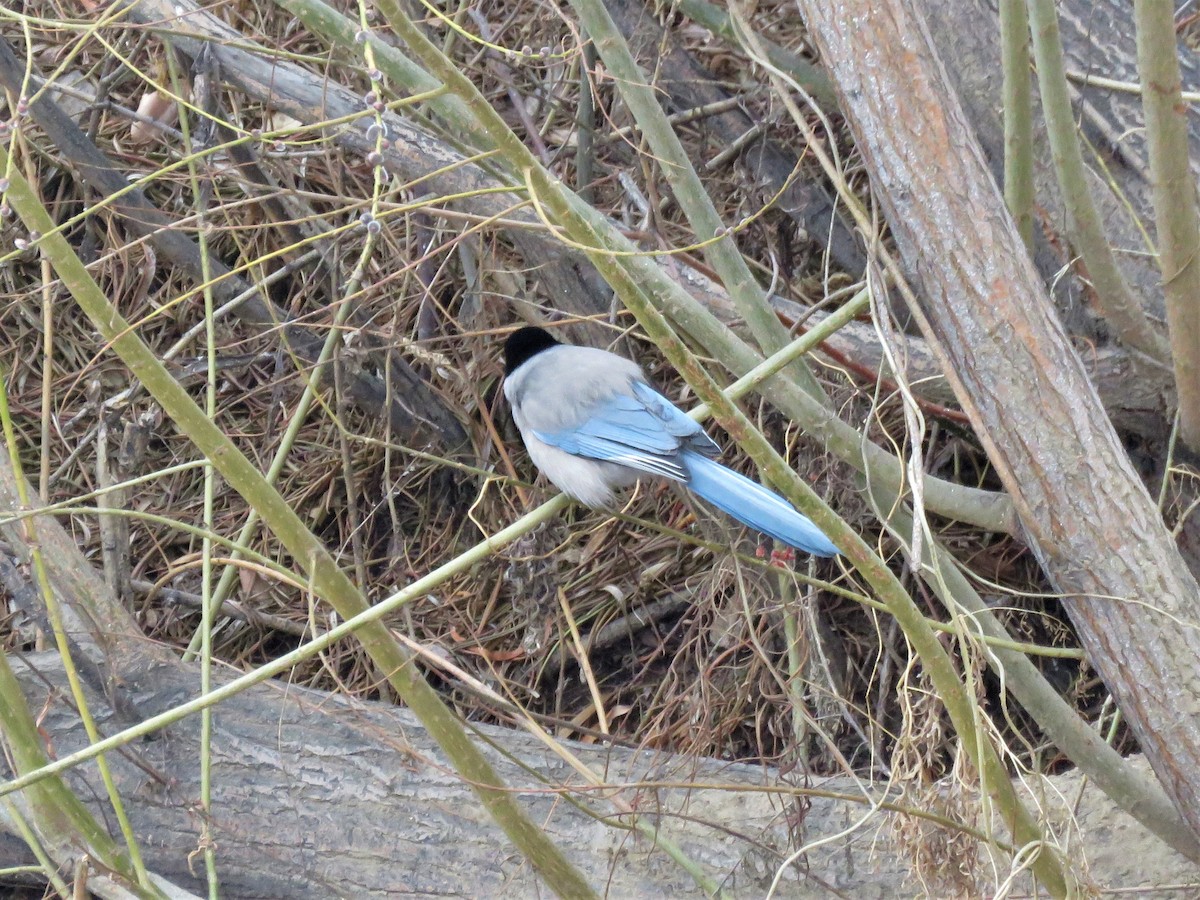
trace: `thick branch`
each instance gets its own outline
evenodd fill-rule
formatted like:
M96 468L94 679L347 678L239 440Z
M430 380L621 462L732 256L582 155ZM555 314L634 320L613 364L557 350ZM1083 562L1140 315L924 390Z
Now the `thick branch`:
M925 330L941 354L945 371L1015 503L1037 554L1065 600L1092 661L1122 707L1160 779L1192 829L1200 832L1200 689L1194 684L1200 639L1192 624L1200 620L1200 590L1177 552L1155 506L1136 475L1049 303L933 50L925 24L911 0L878 3L844 0L837 3L803 3L810 28L841 92L850 121L909 269L920 273L927 304Z
M266 684L222 704L215 713L213 821L204 823L195 814L198 791L198 721L184 720L111 760L152 871L193 892L204 894L203 871L193 872L188 859L205 835L215 843L223 896L237 898L415 895L534 896L540 888L534 875L502 840L468 787L453 775L431 739L406 710L350 701L291 686ZM907 880L906 850L896 844L884 810L869 816L861 785L846 779L813 780L794 790L778 771L756 766L568 742L567 749L611 782L632 785L612 796L636 803L641 813L668 826L686 854L735 896L761 896L789 853L827 839L786 866L776 897L826 898L836 890L850 896L898 896ZM546 790L546 783L579 786L576 774L541 742L519 732L480 726L489 758L598 890L612 897L704 895L663 852L619 826L595 818L613 807L594 793L574 791L589 814ZM1073 814L1094 881L1108 888L1183 882L1197 877L1196 869L1109 805L1099 791L1089 788ZM32 707L39 710L58 685L42 727L61 756L87 744L77 717L63 704L62 673L53 654L31 657L38 674L19 662L14 665ZM159 663L130 674L128 686L138 711L150 716L196 694L194 667ZM95 771L83 766L70 774L70 783L98 816L105 812ZM28 855L20 842L4 835L0 817L0 859L16 864ZM1059 779L1047 797L1077 797L1078 779ZM93 707L105 727L103 701L96 697ZM927 821L931 840L940 827Z

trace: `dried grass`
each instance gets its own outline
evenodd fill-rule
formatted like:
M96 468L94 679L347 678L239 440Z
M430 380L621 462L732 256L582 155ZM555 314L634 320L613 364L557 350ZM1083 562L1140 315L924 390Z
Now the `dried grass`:
M559 605L560 590L585 636L608 628L609 638L587 658L616 738L649 747L803 767L809 774L889 771L925 784L953 770L958 757L937 699L897 687L912 679L908 650L894 627L851 601L803 585L729 551L730 530L668 489L643 486L622 512L698 538L699 546L648 525L578 509L398 614L391 624L542 717L562 736L595 737L599 720ZM364 337L399 347L469 427L473 465L502 479L488 482L396 445L381 419L354 410L332 390L296 439L278 486L287 500L378 599L515 518L545 485L517 489L509 478L533 479L499 396L499 345L512 317L509 299L533 287L521 261L492 233L467 238L447 219L408 213L392 217L382 232L362 290L346 299L328 274L286 278L270 290L277 304L323 335L344 301L357 307L339 352L370 366ZM107 421L108 453L121 461L119 478L160 472L197 456L141 392L110 408L105 403L134 386L61 287L52 283L53 354L43 355L41 263L27 251L0 265L0 330L5 340L10 394L31 472L44 471L49 502L67 501L96 489L98 425ZM163 353L205 317L203 298L106 212L85 219L69 234L105 290L151 346ZM217 323L219 426L264 469L275 453L303 386L272 332L225 318ZM129 175L154 178L147 189L162 209L182 218L193 214L187 170L161 173L181 152L174 134L140 147L131 144L129 115L149 88L91 39L70 62L83 90L109 84L109 104L85 116L98 146ZM575 85L561 59L509 67L459 39L453 48L491 100L521 132L512 97L524 98L526 115L541 126L553 165L571 182ZM373 189L373 169L301 131L278 149L264 145L264 165L312 216L338 226L356 221ZM293 256L291 231L265 218L225 159L208 169L212 194L206 234L214 254L262 279ZM237 2L218 9L247 35L270 36L271 47L306 58L315 79L334 79L365 95L372 83L359 64L333 55L273 5ZM168 523L132 520L128 549L134 578L198 594L200 540ZM554 5L495 0L486 9L493 42L512 47L572 48L574 32ZM982 575L1020 591L1042 588L1036 569L1014 544L955 525L940 536ZM738 54L689 25L681 31L698 59L730 82L781 143L800 143ZM847 474L767 414L763 423L807 476L867 533L872 523ZM373 698L388 693L360 646L345 642L292 674L296 682ZM202 472L196 468L162 475L131 494L127 505L184 525L202 525ZM59 220L80 212L89 200L33 126L21 127L21 157ZM309 628L328 629L328 612L301 588L260 575L244 577L236 598L243 605ZM249 667L295 646L298 637L234 619L219 630L214 651L232 666ZM151 638L185 647L200 621L195 610L158 595L136 594L129 603ZM827 379L854 421L869 421L870 436L902 442L903 418L893 401L877 406L832 371ZM926 454L940 466L988 482L987 465L968 437L948 429L935 433ZM655 165L635 142L600 140L601 165L631 174L647 197L661 197ZM708 178L709 190L730 221L759 208L762 194L727 167ZM141 71L166 79L160 42L115 25L102 31ZM916 860L934 852L942 861L921 870L961 887L972 864L924 832L911 836ZM769 212L742 245L767 272L781 241L795 242L787 219ZM1031 600L1009 617L1025 640L1067 642L1070 630ZM50 26L34 30L34 65L44 74L66 59L76 33ZM759 3L755 21L782 45L804 45L792 6ZM596 204L633 228L642 216L615 177L596 184ZM815 257L799 259L779 289L814 300L823 290ZM221 94L227 113L246 129L280 127L279 119L240 96ZM217 495L216 531L234 536L249 512L239 495L224 489ZM674 204L662 202L653 223L665 243L689 244L691 234ZM792 615L815 626L800 633L803 684L789 674L783 617ZM456 683L442 686L470 718L503 720L506 715ZM1041 740L1029 721L998 721L1028 764ZM80 546L99 563L99 533L94 515L71 517ZM196 337L175 360L182 370L201 369L188 383L201 396L203 340ZM626 127L629 117L601 80L602 129ZM51 364L51 441L39 440L43 372ZM644 344L638 353L671 396L683 400L679 385ZM359 237L347 230L329 242L343 271L354 261ZM713 155L701 123L681 129L697 160ZM288 568L292 563L270 535L258 533L252 548ZM12 253L22 230L11 216L0 221L0 253ZM44 0L27 4L25 14L53 21L63 11ZM813 571L853 589L853 580L822 562ZM446 503L447 477L469 498L466 504ZM436 333L422 339L422 305L436 320ZM4 18L0 34L20 47L20 30ZM478 285L464 274L464 258L479 267ZM646 607L654 618L621 629ZM385 209L408 199L404 191L386 197ZM1084 709L1098 695L1080 692Z

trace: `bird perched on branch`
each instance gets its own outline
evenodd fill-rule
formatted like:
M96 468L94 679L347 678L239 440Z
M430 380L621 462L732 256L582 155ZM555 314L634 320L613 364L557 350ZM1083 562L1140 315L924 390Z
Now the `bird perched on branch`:
M651 387L639 365L605 350L562 344L540 327L524 327L511 334L505 343L505 394L532 462L564 493L590 507L611 507L615 492L650 474L683 483L697 495L744 524L796 549L818 556L834 556L840 551L816 526L781 497L713 459L721 449L694 421Z

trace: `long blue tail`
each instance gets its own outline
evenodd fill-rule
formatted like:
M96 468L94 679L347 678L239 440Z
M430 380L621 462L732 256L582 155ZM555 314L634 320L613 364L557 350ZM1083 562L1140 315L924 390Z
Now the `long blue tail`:
M837 555L839 550L810 520L799 513L784 499L750 479L705 456L685 451L681 459L689 475L688 487L702 498L744 524L795 548L814 555L826 557Z

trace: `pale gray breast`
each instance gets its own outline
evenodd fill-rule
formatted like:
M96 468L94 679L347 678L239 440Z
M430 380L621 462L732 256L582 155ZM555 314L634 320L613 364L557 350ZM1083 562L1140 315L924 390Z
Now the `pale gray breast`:
M504 389L513 411L514 419L523 433L528 429L549 433L579 426L591 416L591 410L618 392L627 392L633 380L646 380L640 367L631 361L599 349L564 345L550 348L531 358L506 380Z

